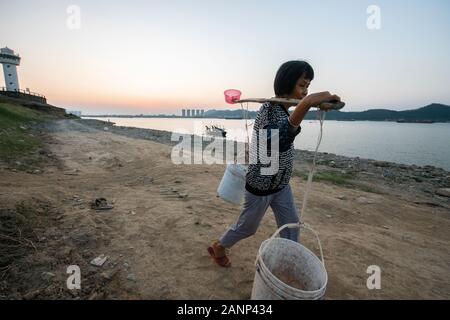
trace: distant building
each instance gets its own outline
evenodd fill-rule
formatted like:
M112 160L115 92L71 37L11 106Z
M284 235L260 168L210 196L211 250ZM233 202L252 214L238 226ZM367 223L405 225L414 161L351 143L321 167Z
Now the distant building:
M187 109L186 112L186 116L189 117L190 117L190 109Z
M182 109L182 117L185 117L186 115L186 110L184 109Z
M204 117L204 109L202 109L201 112L200 116L201 114L201 117Z

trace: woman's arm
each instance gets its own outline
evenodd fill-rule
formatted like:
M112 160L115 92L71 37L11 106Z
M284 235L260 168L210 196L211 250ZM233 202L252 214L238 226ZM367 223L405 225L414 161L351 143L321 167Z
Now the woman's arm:
M290 124L294 126L294 127L298 127L304 118L311 107L315 107L325 102L336 101L340 101L340 97L336 95L333 95L328 92L322 92L311 94L302 99L296 107L292 114L290 115L289 120ZM323 110L327 111L330 109L320 108Z

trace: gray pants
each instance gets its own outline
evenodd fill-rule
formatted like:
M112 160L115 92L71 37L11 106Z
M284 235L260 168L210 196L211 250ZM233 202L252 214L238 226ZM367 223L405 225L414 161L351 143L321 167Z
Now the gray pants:
M273 210L278 227L280 227L288 223L299 223L299 217L295 205L290 185L288 185L278 192L267 196L257 196L245 190L245 199L242 211L237 222L226 231L220 240L221 245L227 248L231 248L235 243L256 233L258 227L269 205ZM294 241L298 241L299 230L297 228L293 229L287 228L281 232L280 236Z

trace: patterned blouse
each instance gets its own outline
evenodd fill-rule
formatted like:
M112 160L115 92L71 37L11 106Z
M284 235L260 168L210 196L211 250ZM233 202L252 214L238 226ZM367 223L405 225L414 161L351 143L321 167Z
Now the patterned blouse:
M301 130L301 126L295 127L288 121L290 114L283 106L266 102L261 107L255 120L250 147L250 162L246 178L246 190L253 194L263 196L275 193L283 189L289 182L292 174L294 155L294 140ZM278 146L275 145L278 141ZM275 148L273 151L272 146Z

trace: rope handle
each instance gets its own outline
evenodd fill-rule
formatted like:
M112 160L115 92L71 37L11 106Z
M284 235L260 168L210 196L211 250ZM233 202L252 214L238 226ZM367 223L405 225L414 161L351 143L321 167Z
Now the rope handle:
M269 240L273 240L276 236L280 234L281 231L287 228L303 228L312 232L315 236L317 240L319 247L321 259L321 261L325 268L325 264L322 247L318 232L313 229L310 225L303 222L298 222L300 223L296 223L286 224L281 227L275 231L275 232L269 239ZM262 253L261 251L261 255L259 252L258 254L255 263L256 266ZM264 249L263 247L262 252Z

